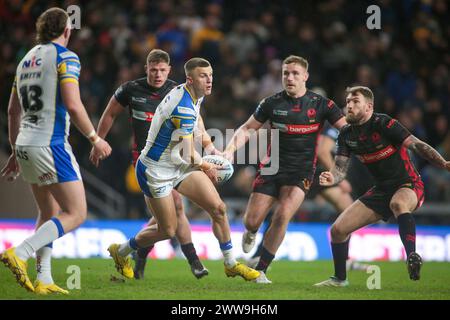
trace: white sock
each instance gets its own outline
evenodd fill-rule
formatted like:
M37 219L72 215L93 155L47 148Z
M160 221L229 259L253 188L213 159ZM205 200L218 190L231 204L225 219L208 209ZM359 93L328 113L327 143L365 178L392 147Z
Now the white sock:
M44 246L36 251L36 263L37 279L40 281L44 284L53 284L54 282L52 278L51 271L51 260L52 248L48 246Z
M233 267L237 262L233 255L232 245L231 240L224 243L219 243L220 247L221 250L224 257L224 262L227 267Z
M32 255L37 250L59 238L64 235L63 227L60 222L57 218L53 218L45 223L35 232L35 234L23 241L15 250L16 254L20 259L25 261L29 259Z
M125 257L131 253L132 252L138 249L137 246L135 238L131 238L127 241L124 243L120 244L118 251L119 255L123 257Z
M234 257L233 253L233 249L229 249L227 250L222 250L222 253L224 257L224 262L227 267L232 267L238 263Z

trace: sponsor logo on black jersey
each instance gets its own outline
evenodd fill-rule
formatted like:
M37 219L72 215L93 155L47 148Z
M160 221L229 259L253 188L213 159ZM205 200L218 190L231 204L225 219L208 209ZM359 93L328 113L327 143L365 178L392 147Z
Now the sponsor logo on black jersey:
M280 110L274 109L273 112L274 115L285 116L289 115L288 114L288 111L284 110Z
M300 104L295 104L291 110L293 112L301 112Z
M385 159L393 155L397 150L394 146L390 145L385 148L376 152L369 154L365 154L359 155L357 156L361 162L367 164L377 162L381 160Z
M345 141L348 146L353 148L357 147L358 143L355 141L347 140Z
M132 102L145 103L147 102L147 99L146 98L138 97L132 97Z

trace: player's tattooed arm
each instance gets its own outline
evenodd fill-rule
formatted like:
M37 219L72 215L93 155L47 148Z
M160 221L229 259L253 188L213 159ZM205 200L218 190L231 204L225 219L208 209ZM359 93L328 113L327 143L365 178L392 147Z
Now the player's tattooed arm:
M440 168L445 169L449 169L450 167L449 162L444 159L434 148L412 135L410 135L403 143L404 146L413 151L424 159L431 163L433 165Z
M331 173L333 176L334 180L334 184L337 184L344 180L346 176L348 169L350 161L350 158L346 156L341 155L337 155L335 158L335 166L332 168Z

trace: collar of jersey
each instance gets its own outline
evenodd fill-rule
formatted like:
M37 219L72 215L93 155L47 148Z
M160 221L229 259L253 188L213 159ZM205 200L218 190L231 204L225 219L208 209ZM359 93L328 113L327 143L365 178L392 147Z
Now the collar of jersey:
M190 96L194 103L194 105L196 105L198 100L199 99L194 99L193 95L191 93L188 88L186 84L183 86L187 92Z

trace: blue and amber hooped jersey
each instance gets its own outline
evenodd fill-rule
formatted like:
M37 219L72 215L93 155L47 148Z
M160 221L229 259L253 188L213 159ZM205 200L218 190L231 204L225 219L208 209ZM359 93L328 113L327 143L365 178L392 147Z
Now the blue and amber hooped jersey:
M180 138L189 136L193 134L198 122L199 110L203 97L195 101L184 84L182 84L172 89L158 106L154 116L148 133L146 145L141 154L140 158L145 164L148 158L159 163L163 163L170 166L173 162L171 159L171 153L173 148L178 143Z
M71 82L78 83L80 68L80 62L78 56L73 52L62 46L52 43L37 45L28 52L18 65L13 88L17 92L22 108L22 113L20 129L16 144L24 146L52 146L66 142L69 134L70 118L62 99L60 87L62 83Z

